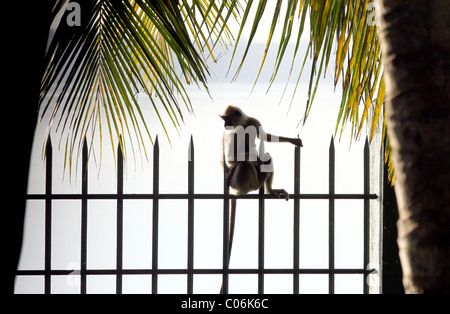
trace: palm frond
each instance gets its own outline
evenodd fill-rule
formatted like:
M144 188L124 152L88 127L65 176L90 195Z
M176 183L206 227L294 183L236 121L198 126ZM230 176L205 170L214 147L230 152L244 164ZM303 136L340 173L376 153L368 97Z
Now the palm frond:
M268 12L274 16L267 38L268 38L260 68L265 65L267 54L277 27L281 24L282 30L278 46L276 58L269 88L276 78L285 56L286 49L292 38L295 17L297 17L298 34L296 40L293 60L289 61L291 65L290 76L293 72L295 61L298 55L301 40L309 15L309 44L297 81L294 94L297 90L307 57L310 53L312 64L309 80L308 95L304 114L300 121L305 123L309 114L319 85L320 77L325 77L331 60L334 55L334 86L341 82L343 95L336 124L336 134L349 124L352 129L352 139L359 139L364 125L368 129L371 139L377 126L383 118L381 114L384 102L385 92L382 57L380 43L378 36L378 27L369 21L373 14L369 5L372 1L338 0L333 1L311 0L293 0L287 2L282 13L282 1L277 2L274 12ZM248 52L266 9L267 0L252 1L248 0L246 9L233 55L234 59L242 33L248 21L252 21L249 40L236 72L235 77L239 74ZM253 21L248 15L254 5L257 5ZM278 23L279 18L284 12L284 19L282 23ZM373 110L375 114L369 116L369 110ZM259 77L259 72L255 80L255 84ZM386 152L390 151L386 145Z
M154 111L170 142L168 128L179 130L184 112L190 112L192 107L184 84L195 84L208 91L207 82L209 72L206 62L207 57L215 58L213 52L216 45L227 46L233 38L227 24L228 19L238 14L239 1L175 0L96 0L80 0L82 23L81 27L71 27L65 22L66 12L56 30L47 52L46 71L41 83L41 94L40 101L42 116L49 115L49 124L62 134L60 141L65 141L66 153L70 155L66 160L70 161L72 153L81 151L82 143L89 130L100 130L100 142L103 128L109 131L111 144L114 148L114 134L124 151L125 141L130 141L146 154L145 138L152 138L137 97L138 92L145 92L149 97ZM68 0L56 0L53 14L55 18L63 9Z

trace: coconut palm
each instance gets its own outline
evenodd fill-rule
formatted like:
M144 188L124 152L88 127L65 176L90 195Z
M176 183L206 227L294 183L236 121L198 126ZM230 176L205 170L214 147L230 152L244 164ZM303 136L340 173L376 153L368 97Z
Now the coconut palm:
M373 2L343 0L329 1L277 0L275 10L270 12L265 9L269 1L143 0L78 1L82 10L80 27L76 27L60 22L59 14L67 1L53 0L30 4L43 23L32 31L36 45L33 59L39 66L33 74L35 94L28 98L41 106L41 112L50 117L49 122L61 131L61 140L69 156L80 149L82 140L92 131L100 130L105 123L113 146L116 134L121 147L127 139L133 143L145 154L144 136L152 139L136 98L136 90L149 94L156 116L163 112L170 118L166 121L160 120L161 125L177 129L184 113L192 109L184 84L193 82L207 91L207 58L214 58L215 49L233 42L233 34L227 26L234 18L242 25L236 37L233 61L239 62L238 75L263 15L271 14L273 18L261 67L265 66L267 54L277 27L282 27L272 78L273 83L281 66L285 66L285 52L289 42L296 42L294 59L298 57L301 36L309 35L310 40L305 59L311 57L310 81L305 113L299 120L306 121L321 77L332 66L335 84L342 84L343 96L335 133L350 123L353 138L359 138L365 125L372 137L379 122L387 123L389 137L385 136L387 161L390 161L389 138L392 143L397 180L396 189L399 196L400 214L399 234L405 285L408 292L433 292L448 291L450 278L443 269L448 259L449 219L448 201L449 196L448 135L448 74L449 10L443 0L425 1L379 1L384 9L381 21L382 37L373 17ZM246 24L251 26L244 56L235 55ZM20 199L24 200L27 169L23 169L17 183ZM32 130L24 138L23 158L28 159L32 140ZM47 47L46 32L52 23L56 31ZM380 119L387 94L387 119ZM35 114L30 114L24 122L32 124ZM13 219L21 224L23 210ZM310 34L302 34L308 20ZM411 20L420 23L411 32ZM288 61L294 74L294 61ZM304 72L301 67L297 79Z

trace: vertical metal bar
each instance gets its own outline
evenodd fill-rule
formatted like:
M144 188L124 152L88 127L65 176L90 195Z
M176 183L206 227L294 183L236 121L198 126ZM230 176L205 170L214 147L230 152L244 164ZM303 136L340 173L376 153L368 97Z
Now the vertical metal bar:
M370 207L370 155L369 142L367 137L366 139L364 150L364 266L367 270L369 264L370 236L370 229L369 225L370 213L369 211ZM364 294L368 294L369 290L368 281L368 274L367 271L364 275Z
M264 264L265 246L265 214L264 191L264 187L261 187L259 194L259 234L258 247L259 245L258 252L258 294L264 294L264 270L265 262Z
M187 284L188 282L187 293L189 294L193 294L194 260L194 219L195 215L194 210L194 158L195 160L193 139L191 135L189 151L188 174L188 273Z
M49 138L46 149L46 186L45 191L46 195L45 202L45 290L45 294L51 294L51 265L52 243L52 171L53 151L51 141L51 139Z
M388 183L385 179L385 152L384 148L380 150L380 153L378 162L379 166L379 170L377 174L375 171L374 175L378 177L379 181L378 190L378 206L374 207L370 206L369 208L378 208L378 212L377 216L378 222L377 227L379 235L375 242L378 243L378 255L376 261L378 265L379 279L379 288L378 293L383 295L383 289L384 285L383 280L383 269L386 264L382 267L384 260L384 238L384 219L383 215L384 211L384 207L385 191L384 186ZM372 226L372 221L370 225L370 230L376 230ZM370 238L369 241L373 243L375 239ZM371 246L369 251L372 252ZM371 189L375 188L372 185ZM370 191L373 192L373 190Z
M294 294L299 294L299 279L300 257L300 201L299 197L300 193L300 166L301 152L300 147L295 147L295 163L294 167L295 171L294 184L294 221L293 258L294 258L293 263L294 272L293 276L293 290Z
M159 141L157 136L154 146L153 176L153 197L154 195L153 204L153 219L152 242L152 268L153 272L152 279L152 294L158 294L158 255L159 233L159 156Z
M335 277L335 153L334 138L332 137L330 145L329 154L329 211L329 267L330 271L329 280L329 293L334 295Z
M81 258L80 281L80 294L87 294L87 231L87 220L88 212L87 214L88 194L88 147L85 139L83 146L82 157L82 193L81 216Z
M120 145L118 145L118 149L117 182L117 245L117 257L116 266L117 270L116 283L116 294L122 294L122 281L123 259L123 164L124 160L122 152Z
M229 184L227 178L227 172L224 166L224 200L223 209L224 207L223 216L223 268L222 291L223 294L228 294L229 286L229 241L230 219L230 205Z

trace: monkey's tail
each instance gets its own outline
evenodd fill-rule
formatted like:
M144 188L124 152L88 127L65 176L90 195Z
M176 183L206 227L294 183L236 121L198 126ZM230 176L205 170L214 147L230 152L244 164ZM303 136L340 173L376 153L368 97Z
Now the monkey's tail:
M232 249L234 236L235 225L236 215L236 199L231 199L230 202L230 221L229 238L229 242L228 261L228 266L230 262Z
M229 236L228 255L228 266L229 266L231 258L231 254L232 250L234 235L235 226L236 214L236 199L231 199L230 202L230 221ZM223 283L220 290L220 294L223 294Z

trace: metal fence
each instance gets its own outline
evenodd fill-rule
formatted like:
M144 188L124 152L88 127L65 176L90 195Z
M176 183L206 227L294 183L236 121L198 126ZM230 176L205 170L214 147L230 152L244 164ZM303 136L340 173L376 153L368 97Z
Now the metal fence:
M253 274L258 276L258 294L264 294L264 279L266 274L291 274L294 295L299 293L300 274L326 274L329 279L329 294L335 293L335 274L360 274L364 276L364 293L369 293L369 286L366 279L374 270L369 268L349 269L336 269L335 264L335 200L364 200L364 265L370 265L370 200L379 199L379 195L371 193L370 162L370 149L367 139L364 148L364 192L360 194L335 194L335 153L334 140L332 139L329 150L329 192L325 194L300 194L300 170L301 148L295 148L295 170L294 194L289 195L293 202L294 209L293 230L293 267L289 269L265 269L265 200L275 198L270 195L265 195L263 189L257 194L242 196L230 195L227 182L224 178L223 194L195 194L195 154L193 142L191 137L188 167L188 178L189 186L187 194L161 194L159 190L159 165L160 151L157 139L154 146L153 175L153 192L149 194L124 194L124 159L120 148L118 148L117 168L117 194L88 194L88 146L85 141L82 152L82 185L81 194L52 194L52 166L53 160L52 145L49 140L47 148L45 194L28 196L28 200L41 200L45 202L45 270L19 270L16 275L25 276L44 276L44 292L49 295L52 291L51 282L52 276L67 276L71 274L71 270L52 269L52 200L81 200L81 268L78 274L81 278L80 293L87 294L87 277L94 275L112 275L116 277L116 293L121 295L123 285L122 280L124 275L151 275L152 294L158 294L158 275L187 275L187 294L194 293L194 275L221 275L223 279L223 293L229 293L229 275L234 274ZM258 248L258 267L254 269L230 269L228 264L229 258L228 247L230 210L229 205L230 198L249 199L257 199L259 204ZM117 238L116 269L87 269L88 216L88 200L113 200L117 202ZM123 269L123 241L124 237L123 222L124 213L123 208L124 200L151 200L153 204L152 247L152 269ZM325 269L305 269L300 267L300 200L329 200L329 266ZM194 252L195 200L204 200L206 199L223 200L223 267L219 269L194 269ZM187 269L161 269L158 264L159 240L159 200L188 200Z

